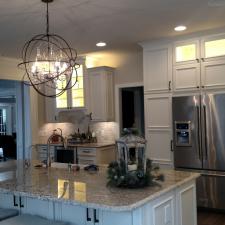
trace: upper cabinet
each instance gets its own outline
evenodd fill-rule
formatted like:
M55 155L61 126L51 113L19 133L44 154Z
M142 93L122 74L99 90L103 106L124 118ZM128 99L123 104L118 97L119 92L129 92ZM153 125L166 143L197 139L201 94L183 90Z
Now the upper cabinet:
M170 45L164 45L166 46L154 47L144 47L144 89L145 93L150 93L167 92L172 90L172 49Z
M92 112L92 120L95 121L113 121L114 119L114 69L110 67L102 66L104 67L100 67L92 68L88 69L88 84L89 82L88 91L88 99L89 105L88 109L91 114Z
M215 35L202 38L195 40L191 40L180 42L175 43L173 51L173 91L194 91L210 89L221 88L225 86L225 78L224 74L225 70L225 35Z
M46 107L46 122L60 122L58 118L58 116L59 112L64 111L68 111L84 109L86 108L86 104L87 98L86 100L87 93L86 95L87 89L86 91L87 81L87 71L85 66L85 62L84 60L80 60L77 62L81 65L80 66L77 70L78 80L77 78L77 83L71 88L66 91L61 95L59 97L53 98L47 98L45 99ZM75 83L76 77L76 71L74 71L71 84Z

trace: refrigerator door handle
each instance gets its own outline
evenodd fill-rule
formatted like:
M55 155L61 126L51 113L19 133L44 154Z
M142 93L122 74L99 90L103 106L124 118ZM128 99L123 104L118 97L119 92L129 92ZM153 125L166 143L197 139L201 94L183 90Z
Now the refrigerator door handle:
M203 105L204 119L204 128L205 132L204 137L205 144L204 142L205 146L205 159L208 159L208 151L207 136L207 130L206 115L206 107L207 106Z
M197 114L197 143L198 147L199 159L201 160L202 157L200 143L201 138L200 129L200 107L198 106L196 106Z

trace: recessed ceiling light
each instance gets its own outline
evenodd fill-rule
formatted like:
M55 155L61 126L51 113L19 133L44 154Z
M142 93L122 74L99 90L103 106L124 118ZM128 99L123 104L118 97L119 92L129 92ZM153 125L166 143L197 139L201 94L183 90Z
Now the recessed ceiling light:
M106 43L101 41L102 42L99 42L95 45L98 47L102 47L106 46Z
M173 29L176 31L183 31L187 29L187 27L182 25L178 26Z

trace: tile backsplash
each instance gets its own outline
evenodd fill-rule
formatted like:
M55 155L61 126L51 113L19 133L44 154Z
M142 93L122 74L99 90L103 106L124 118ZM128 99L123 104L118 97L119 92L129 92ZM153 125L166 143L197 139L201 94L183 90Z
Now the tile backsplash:
M60 128L63 132L63 136L67 136L67 137L71 134L78 131L78 127L80 131L80 133L86 133L88 129L88 124L91 132L95 132L97 139L98 142L114 142L117 137L118 124L114 122L94 122L86 120L82 120L82 123L74 121L72 124L72 122L62 123L47 123L42 126L39 130L39 137L40 143L47 143L47 141L48 137L52 134L54 129Z

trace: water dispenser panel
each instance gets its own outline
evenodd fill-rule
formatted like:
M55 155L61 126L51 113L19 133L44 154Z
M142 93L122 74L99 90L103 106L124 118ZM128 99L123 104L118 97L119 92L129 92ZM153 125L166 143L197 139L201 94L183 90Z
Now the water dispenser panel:
M176 138L175 142L176 146L191 146L191 122L189 121L175 121L175 138Z

